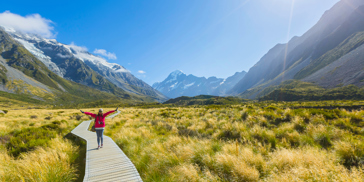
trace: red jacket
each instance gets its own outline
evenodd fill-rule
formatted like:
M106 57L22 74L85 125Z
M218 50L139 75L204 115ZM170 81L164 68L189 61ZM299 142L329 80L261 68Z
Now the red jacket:
M116 111L114 110L110 111L105 113L101 116L98 115L93 113L86 112L83 114L89 115L94 118L96 118L95 128L104 128L105 126L105 117L114 112Z

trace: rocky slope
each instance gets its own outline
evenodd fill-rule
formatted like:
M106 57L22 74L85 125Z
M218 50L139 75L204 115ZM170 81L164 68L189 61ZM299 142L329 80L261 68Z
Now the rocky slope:
M362 59L359 55L361 52L363 43L364 19L364 1L360 0L341 0L323 15L317 24L300 37L295 37L286 44L279 44L273 48L254 66L249 71L243 79L232 89L228 93L232 95L239 95L242 97L251 99L262 95L261 92L266 88L271 86L278 85L284 81L292 79L307 81L326 87L345 86L351 84L359 86L363 86L363 71L364 65Z

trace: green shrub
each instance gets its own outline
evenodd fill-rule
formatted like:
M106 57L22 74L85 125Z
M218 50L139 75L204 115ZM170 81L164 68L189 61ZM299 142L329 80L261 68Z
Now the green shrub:
M248 113L247 112L243 112L241 116L241 118L244 122L247 118L248 116Z
M199 133L197 131L193 130L187 128L182 126L183 127L179 126L178 129L178 134L181 136L190 137L194 137L199 136Z
M44 125L41 127L45 129L55 130L59 130L60 128L58 124L52 124L54 123L50 124Z
M294 124L294 129L298 132L303 133L305 130L307 126L303 123L299 122L295 123Z
M224 130L220 132L218 136L218 139L229 140L236 140L240 141L241 140L241 136L240 133L234 130Z
M15 131L11 134L13 135L10 140L6 145L7 149L8 149L9 153L15 157L17 157L22 153L34 150L36 147L41 146L46 146L50 140L51 139L56 137L56 132L51 130L46 129L42 127L38 128L28 128L16 131Z
M325 133L322 133L322 134L315 138L315 141L319 144L324 148L327 149L331 147L332 145L332 143L329 135Z
M49 120L53 117L50 116L45 117L46 120Z
M350 169L350 168L355 166L356 167L364 165L364 146L363 142L359 141L351 141L350 143L341 141L342 142L336 142L334 146L336 155L340 158L340 163L341 163L346 167Z
M274 111L280 109L278 107L271 105L269 106L264 109L269 110L270 110Z
M57 121L53 121L52 124L59 125L61 124L61 122L56 120Z
M79 115L76 115L76 118L78 121L82 119L83 116Z
M35 115L31 115L30 118L33 119L37 119L39 117Z
M353 115L350 117L350 121L353 123L358 124L356 125L361 124L362 121L363 123L363 117L359 115Z

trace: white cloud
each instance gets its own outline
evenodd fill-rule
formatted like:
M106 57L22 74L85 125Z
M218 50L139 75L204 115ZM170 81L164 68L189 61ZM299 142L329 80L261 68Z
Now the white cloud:
M71 57L71 55L63 55L60 53L59 53L56 55L62 58L66 59Z
M138 73L143 74L147 73L146 72L142 70L139 70Z
M104 49L95 49L93 52L93 53L101 55L107 57L108 59L112 59L116 60L117 58L115 54L116 53L112 53L108 52Z
M41 17L41 15L37 14L26 15L25 17L17 14L14 14L9 11L4 11L6 12L0 13L0 25L2 25L6 27L10 27L23 32L28 33L32 33L40 35L46 38L55 38L56 34L53 32L54 28L55 27L51 26L53 23L51 20Z
M83 46L77 46L74 42L70 42L72 43L68 46L70 47L76 51L77 52L87 52L88 51L87 47Z

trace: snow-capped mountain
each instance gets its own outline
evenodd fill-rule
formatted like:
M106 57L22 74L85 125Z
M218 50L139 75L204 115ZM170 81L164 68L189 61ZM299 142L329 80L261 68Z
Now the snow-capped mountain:
M169 97L174 98L182 96L212 95L224 96L226 92L232 88L239 81L243 78L246 73L245 71L235 73L234 75L226 79L213 77L206 78L204 77L197 77L191 74L187 75L179 70L177 70L171 73L164 81L160 82L154 83L152 87L156 89L165 95Z
M7 33L9 33L14 39L20 43L30 52L47 66L51 71L64 78L101 90L108 91L110 88L109 84L114 84L118 87L128 92L143 95L149 96L159 101L163 101L168 98L144 82L133 75L124 67L115 63L110 63L102 57L94 55L88 52L86 48L72 44L68 45L57 42L55 39L47 39L37 35L20 32L8 27L3 27Z

